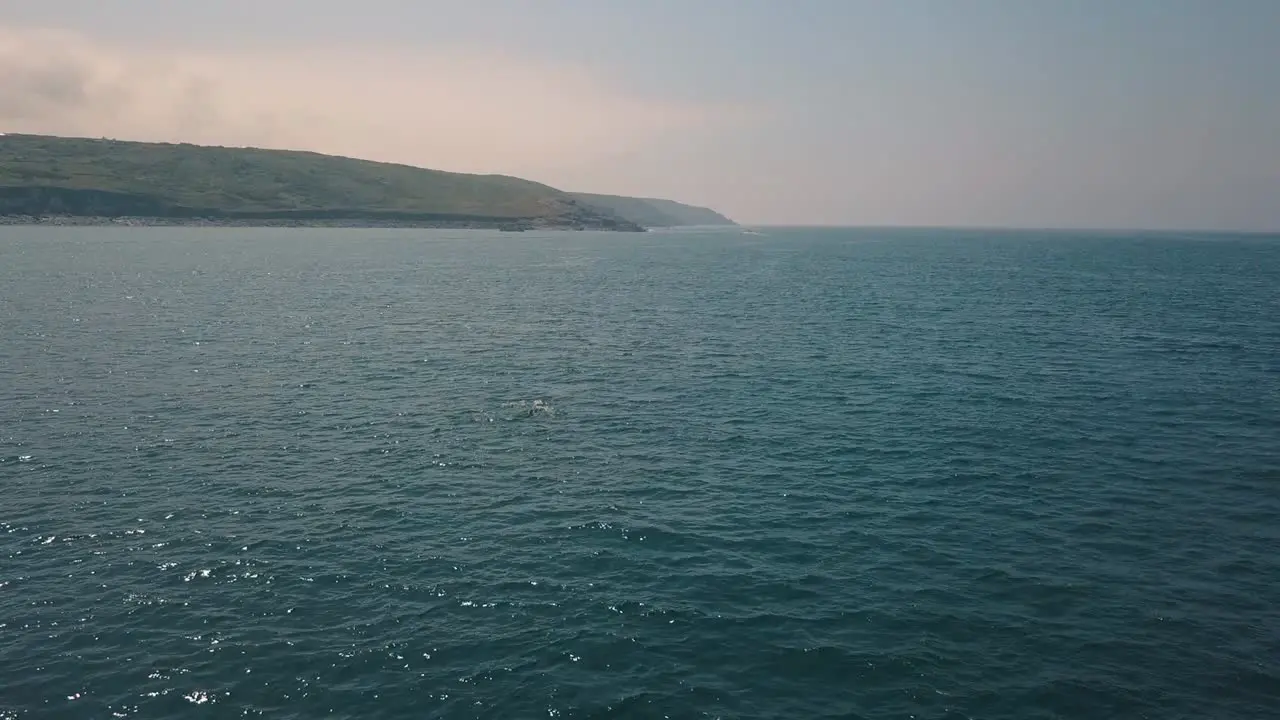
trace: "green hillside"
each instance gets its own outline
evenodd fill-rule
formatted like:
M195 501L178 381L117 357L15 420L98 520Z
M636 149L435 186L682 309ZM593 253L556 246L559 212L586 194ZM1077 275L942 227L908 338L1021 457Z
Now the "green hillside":
M619 230L642 229L607 210L583 204L568 194L545 185L513 177L454 173L296 151L216 147L22 135L0 135L0 216L63 216L185 218L240 220L367 220L495 226L565 227Z
M647 227L665 227L723 225L736 225L732 220L708 208L687 205L668 200L649 198L640 198L584 193L570 193L573 197L585 204L600 208L628 221Z

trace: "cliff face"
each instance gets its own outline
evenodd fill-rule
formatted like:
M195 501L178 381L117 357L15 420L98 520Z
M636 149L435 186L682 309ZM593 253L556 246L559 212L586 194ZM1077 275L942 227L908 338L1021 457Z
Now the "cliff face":
M732 220L708 208L687 205L669 200L606 195L587 193L571 193L572 196L584 204L606 210L620 218L647 227L660 227L736 225Z
M192 220L250 222L332 222L483 227L560 228L639 231L641 226L546 185L508 176L453 173L304 152L16 135L0 135L0 217L147 217L173 221Z

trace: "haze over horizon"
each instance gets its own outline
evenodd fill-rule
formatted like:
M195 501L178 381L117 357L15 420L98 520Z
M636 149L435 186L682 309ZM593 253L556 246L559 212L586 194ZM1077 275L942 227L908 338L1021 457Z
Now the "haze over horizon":
M570 190L668 198L708 206L748 224L930 225L1280 230L1280 42L1280 3L1263 0L1133 0L1124 3L975 0L878 2L854 0L710 0L627 2L620 0L478 0L465 4L402 0L175 3L158 0L8 0L0 26L0 131L303 149L456 171L509 173Z

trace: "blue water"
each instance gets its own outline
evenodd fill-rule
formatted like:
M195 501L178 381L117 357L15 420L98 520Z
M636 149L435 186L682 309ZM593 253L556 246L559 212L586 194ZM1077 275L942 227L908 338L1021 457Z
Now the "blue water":
M948 718L1267 718L1280 709L1280 237L897 230L770 230L764 237L731 233L571 234L404 231L0 228L0 718Z

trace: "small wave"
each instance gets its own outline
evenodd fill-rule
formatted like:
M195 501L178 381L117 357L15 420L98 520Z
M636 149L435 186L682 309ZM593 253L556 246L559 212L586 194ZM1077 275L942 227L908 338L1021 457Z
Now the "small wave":
M188 701L194 704L200 705L217 702L216 696L205 691L198 690L182 696Z
M541 415L552 417L556 416L556 408L540 398L529 401L522 400L512 402L504 403L502 407L510 410L516 410L518 414L531 417Z

